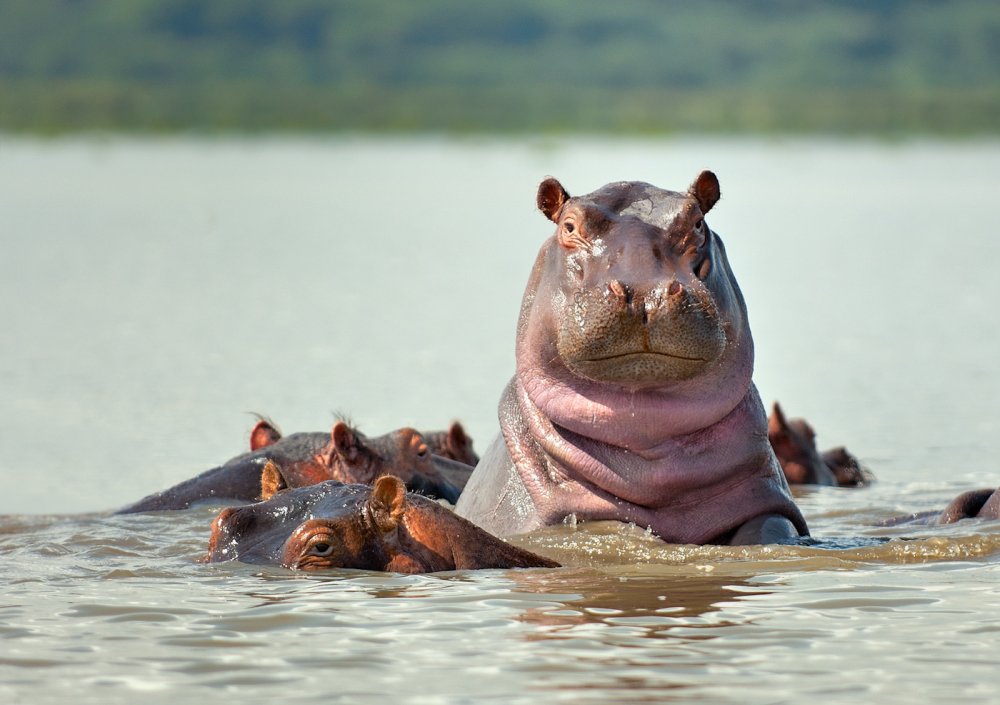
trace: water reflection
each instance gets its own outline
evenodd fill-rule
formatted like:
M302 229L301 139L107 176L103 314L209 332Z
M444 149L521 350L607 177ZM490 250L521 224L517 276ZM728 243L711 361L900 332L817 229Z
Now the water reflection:
M543 571L527 571L514 576L519 589L547 596L561 603L558 609L530 609L521 617L524 621L539 625L569 627L590 624L600 624L638 628L652 636L662 634L659 630L682 623L690 625L698 618L719 610L724 604L748 595L763 595L772 592L728 575L717 575L706 569L661 571L649 566L639 569L570 569ZM558 636L559 632L543 631L541 635L547 637ZM714 628L724 624L713 620Z

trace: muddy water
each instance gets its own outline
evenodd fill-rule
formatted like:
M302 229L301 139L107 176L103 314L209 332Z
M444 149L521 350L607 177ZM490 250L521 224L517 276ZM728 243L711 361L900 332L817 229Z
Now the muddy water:
M996 371L999 237L1000 143L678 140L661 142L434 140L17 140L0 138L0 475L6 488L0 497L0 703L202 702L214 697L250 702L438 703L639 702L995 702L1000 636L1000 523L965 522L944 528L877 525L888 518L938 507L962 489L1000 484L1000 374ZM523 282L548 225L533 209L534 184L550 173L576 193L625 177L681 188L706 166L720 174L724 196L709 220L724 239L750 308L761 394L814 422L822 447L846 442L880 477L871 489L803 491L797 496L818 541L813 546L738 548L666 546L636 527L603 524L556 527L518 540L567 564L564 569L405 576L346 572L312 575L234 564L200 565L213 509L118 518L107 511L244 450L253 411L270 414L286 431L324 429L338 410L372 433L407 424L432 430L460 417L482 450L495 431L495 399L512 369L513 328Z

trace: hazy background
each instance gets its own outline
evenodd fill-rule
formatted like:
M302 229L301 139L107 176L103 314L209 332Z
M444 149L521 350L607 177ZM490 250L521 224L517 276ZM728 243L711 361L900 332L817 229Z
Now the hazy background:
M0 4L0 129L53 132L83 129L146 131L299 130L552 132L581 130L620 133L788 131L812 133L995 133L1000 122L1000 8L989 0L844 0L836 1L759 0L686 2L674 0L508 0L496 3L471 3L460 0L54 0L3 0Z

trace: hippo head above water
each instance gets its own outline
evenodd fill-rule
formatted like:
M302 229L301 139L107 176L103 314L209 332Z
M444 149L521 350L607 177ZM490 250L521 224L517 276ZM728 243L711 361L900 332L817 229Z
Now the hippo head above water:
M307 487L284 490L259 503L223 510L214 521L206 562L237 560L249 563L282 565L288 568L307 570L346 568L407 573L421 573L460 569L531 567L554 567L558 564L497 539L434 501L406 492L401 479L384 475L371 486L328 481Z
M378 436L367 436L342 420L336 421L330 432L303 432L283 436L272 422L261 417L250 434L250 452L235 457L223 464L121 509L120 513L181 509L202 501L256 501L261 495L261 472L267 462L272 461L282 468L277 482L282 487L300 487L332 479L347 483L371 483L382 474L391 474L402 479L410 490L455 503L471 472L471 468L460 462L434 455L430 446L421 433L411 428L403 428Z
M862 487L872 484L875 479L871 471L842 445L820 453L817 448L815 431L804 418L787 418L780 405L775 402L768 420L768 437L788 484L811 484L847 487Z
M712 238L703 218L719 198L719 184L712 172L704 172L685 196L640 183L613 183L587 196L571 199L556 179L547 179L539 189L538 206L558 228L547 258L550 271L543 275L551 290L544 292L551 300L539 301L537 291L533 303L537 313L551 316L550 324L530 329L555 333L554 346L561 363L575 376L603 385L614 384L633 389L656 389L701 376L729 350L728 341L743 342L742 317L732 314L743 305L725 272L720 270L720 243ZM523 352L534 352L537 342L528 334L518 343Z
M614 182L584 196L571 197L556 179L543 180L537 195L537 207L557 228L541 248L524 295L517 331L517 371L500 402L501 436L485 453L457 507L458 512L501 536L559 522L571 514L579 519L616 519L646 526L669 542L749 542L793 536L807 531L767 441L765 413L752 381L753 348L743 299L719 239L704 220L721 195L715 174L704 170L686 192L674 192L639 182Z

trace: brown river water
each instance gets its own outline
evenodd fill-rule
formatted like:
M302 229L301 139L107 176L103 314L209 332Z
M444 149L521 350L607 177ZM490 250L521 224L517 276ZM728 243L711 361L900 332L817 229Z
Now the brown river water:
M863 703L1000 702L1000 522L965 521L951 526L878 525L886 519L940 507L961 490L1000 485L1000 350L996 306L1000 298L1000 143L679 138L670 140L91 138L40 141L0 137L0 513L0 703L342 702L347 703ZM255 411L271 416L286 432L327 429L339 411L373 435L405 424L432 431L460 418L482 451L496 430L496 401L513 368L513 329L527 272L551 225L534 209L534 187L549 174L581 194L612 180L635 179L682 191L704 167L718 173L724 197L711 215L747 299L757 352L755 379L763 398L813 422L821 448L845 443L880 479L867 490L807 489L795 493L816 538L814 545L735 548L666 545L638 527L604 523L558 526L515 541L563 562L567 568L406 576L345 571L313 574L238 564L200 564L216 508L116 517L109 511L244 451Z

